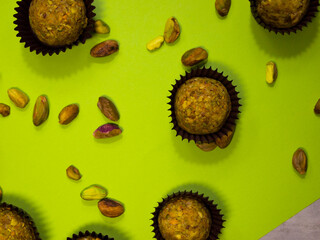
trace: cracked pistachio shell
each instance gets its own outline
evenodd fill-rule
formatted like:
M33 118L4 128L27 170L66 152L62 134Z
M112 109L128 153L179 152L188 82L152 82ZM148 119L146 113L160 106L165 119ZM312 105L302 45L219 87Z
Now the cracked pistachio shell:
M17 107L21 108L25 108L29 101L29 97L22 91L16 88L10 88L12 89L8 89L7 94L8 92L8 95L11 100Z
M102 34L106 34L110 33L110 28L104 21L100 20L96 20L94 24L94 28L96 33Z
M59 114L59 123L63 125L67 125L68 124L72 121L77 117L79 112L79 108L77 104L72 104L63 108Z
M66 170L67 177L74 180L80 180L82 176L81 175L79 171L75 166L71 165L72 166L69 166Z
M178 22L176 18L172 17L170 17L167 21L165 26L164 35L164 40L168 43L172 43L176 41L180 34L180 27Z
M3 103L0 103L0 114L4 117L6 117L10 115L10 106L7 105Z
M162 36L158 36L147 43L146 48L150 51L156 50L157 49L161 47L164 41L164 37Z
M42 95L37 98L34 108L33 115L33 123L35 126L39 126L40 125L47 120L49 113L49 106L48 101L46 97Z
M92 185L82 190L82 191L80 195L82 199L87 200L99 200L105 198L107 195L107 190L104 188L98 185Z

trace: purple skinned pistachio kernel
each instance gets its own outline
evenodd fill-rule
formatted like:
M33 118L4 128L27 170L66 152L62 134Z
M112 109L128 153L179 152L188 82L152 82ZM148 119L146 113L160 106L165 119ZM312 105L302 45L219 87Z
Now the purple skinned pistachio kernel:
M108 123L101 126L94 131L93 136L98 139L103 138L108 138L116 136L122 133L122 131L117 124L112 123Z

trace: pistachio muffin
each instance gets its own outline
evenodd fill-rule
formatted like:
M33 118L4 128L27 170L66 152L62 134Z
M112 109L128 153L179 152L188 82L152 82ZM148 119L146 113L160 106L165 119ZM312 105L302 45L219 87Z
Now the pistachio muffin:
M79 37L87 26L88 20L86 16L86 7L83 0L32 0L29 10L29 18L31 29L36 36L43 44L55 47L69 45L77 41Z
M4 203L0 205L0 240L39 240L38 234L31 219L22 210L10 205Z
M195 77L188 80L182 85L179 88L176 94L174 102L175 112L178 124L184 130L192 134L205 134L214 133L221 129L229 115L231 110L231 101L227 90L222 83L213 79L204 77Z
M162 235L165 240L206 240L209 236L211 225L211 217L209 212L207 208L202 203L197 200L190 197L179 197L171 200L164 206L160 212L158 219L159 225L159 229Z
M311 0L257 0L256 5L258 14L262 21L267 25L271 26L275 28L290 28L296 26L303 18L306 14Z

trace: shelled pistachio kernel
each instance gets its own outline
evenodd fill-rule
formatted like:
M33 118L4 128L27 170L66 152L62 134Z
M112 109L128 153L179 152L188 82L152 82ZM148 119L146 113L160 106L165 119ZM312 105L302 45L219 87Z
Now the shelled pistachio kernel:
M21 108L25 108L26 106L29 102L29 97L22 91L16 88L9 88L7 92L9 97L14 104L18 107Z
M159 36L155 38L148 42L146 46L147 50L152 51L157 49L161 47L164 41L164 37L163 36Z
M82 199L87 200L99 200L105 198L107 195L107 190L104 188L98 185L90 185L90 186L82 190L82 191L80 195Z
M296 170L298 173L302 175L306 173L307 167L307 157L305 151L300 148L298 149L297 149L293 156L292 161L293 166Z
M96 20L94 24L94 28L96 33L102 34L106 34L110 33L110 27L103 21L99 19L100 20Z
M230 11L231 4L231 0L216 0L215 5L216 9L220 16L224 17L224 16L228 15L229 9Z
M82 176L81 175L79 171L75 166L72 165L70 166L66 169L66 173L68 177L69 178L75 180L80 180Z
M176 18L172 17L170 17L167 21L165 26L164 35L164 40L168 43L172 43L176 41L180 34L180 27L178 22Z
M4 117L6 117L10 115L10 106L7 105L3 103L0 103L0 114Z
M49 106L47 98L43 95L37 98L34 108L33 115L33 123L35 126L39 126L40 125L47 120L49 113Z
M123 205L121 203L110 199L104 198L105 199L101 199L98 203L98 207L100 211L104 216L112 218L118 217L123 214L125 210L124 209Z
M63 108L59 114L58 119L59 117L59 123L63 125L66 125L73 121L78 115L79 113L79 108L77 104L72 104Z
M278 73L277 67L275 63L271 61L269 61L266 66L266 82L269 84L271 84L277 79Z

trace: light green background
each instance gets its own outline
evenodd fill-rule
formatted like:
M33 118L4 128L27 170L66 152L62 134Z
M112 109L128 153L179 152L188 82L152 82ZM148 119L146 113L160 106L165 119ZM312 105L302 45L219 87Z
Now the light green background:
M152 239L151 214L163 196L179 190L191 190L198 191L215 200L227 220L220 239L225 240L245 240L258 239L308 205L319 198L320 149L319 144L320 120L313 112L313 107L320 96L319 61L320 51L319 16L302 32L288 36L276 35L265 30L256 23L251 15L248 1L233 1L229 16L223 20L216 14L213 0L113 1L95 0L97 17L106 21L112 27L109 35L96 35L87 42L57 56L45 57L31 53L19 41L14 30L13 17L16 1L2 1L0 52L0 101L11 105L11 115L6 118L0 117L0 185L3 189L5 201L23 208L33 217L44 240L64 239L81 230L93 230L107 234L117 240L143 240ZM184 71L180 59L185 50L202 45L209 53L208 65L225 72L235 83L242 99L241 115L231 146L224 150L217 149L209 153L202 152L193 144L176 137L170 123L167 99L171 85ZM79 196L81 190L91 184L99 184L107 188L111 197L124 203L126 210L124 215L116 219L109 219L101 215L94 202L85 202ZM109 121L97 109L97 98L102 95L109 96L116 103L121 115L119 124L124 130L122 135L113 139L95 140L91 134L97 127ZM148 41L163 33L165 22L169 16L176 16L181 26L181 36L173 47L165 44L157 51L149 53L145 46ZM48 121L38 128L32 125L32 112L36 97L46 93L50 103L50 113ZM89 53L92 46L106 39L117 39L120 44L120 52L107 58L93 59ZM303 147L308 154L309 166L306 176L301 177L294 170L291 163L293 152L299 147ZM80 106L79 117L67 127L59 126L57 117L62 107L77 102ZM20 110L11 103L6 92L10 87L18 87L28 93L31 100L26 109ZM272 59L277 63L279 71L278 81L272 87L265 83L265 63ZM66 177L65 170L72 163L84 174L80 182L73 182Z

